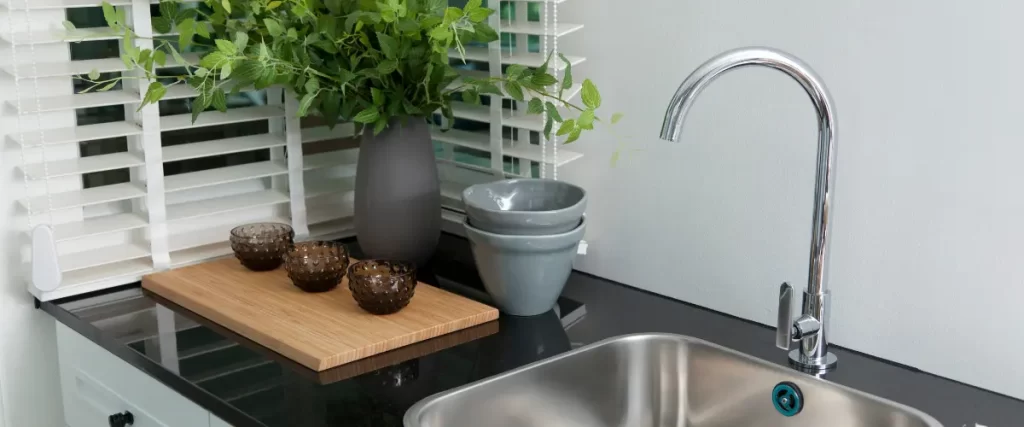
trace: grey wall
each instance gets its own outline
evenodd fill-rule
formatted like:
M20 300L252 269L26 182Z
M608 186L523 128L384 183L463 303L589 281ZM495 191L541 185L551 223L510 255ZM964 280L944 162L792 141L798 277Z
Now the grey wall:
M838 105L839 141L831 265L828 277L833 293L832 337L838 344L1024 399L1024 365L1005 363L1007 355L1024 353L1024 249L1019 245L1024 234L1024 145L1020 141L1024 83L1021 77L1024 3L1009 1L845 1L653 0L642 2L594 0L562 3L562 19L587 24L583 32L565 37L559 46L590 58L577 69L597 81L609 110L627 114L617 127L587 136L573 147L587 157L560 170L561 177L583 184L592 194L587 238L591 252L577 264L582 270L762 323L774 324L778 284L786 280L802 288L806 280L816 136L812 107L797 84L774 70L742 69L720 78L708 89L692 110L679 145L656 139L665 106L679 83L700 63L723 50L746 45L768 45L786 50L809 62L827 82ZM608 163L615 149L627 152L615 168Z

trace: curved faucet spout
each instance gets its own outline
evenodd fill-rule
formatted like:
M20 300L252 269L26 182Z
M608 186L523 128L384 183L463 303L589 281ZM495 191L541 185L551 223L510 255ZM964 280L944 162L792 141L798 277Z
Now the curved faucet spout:
M816 110L819 132L814 197L812 237L809 260L807 289L804 298L804 316L820 322L821 328L801 337L802 349L794 352L799 353L800 365L826 366L826 356L832 356L834 367L834 356L827 354L827 342L825 338L827 319L828 292L824 282L829 241L829 220L831 197L831 185L834 180L834 169L836 134L835 109L830 95L821 79L806 63L791 55L775 49L762 47L749 47L727 51L705 62L686 78L676 91L666 111L660 135L661 139L678 141L686 115L700 92L719 76L727 71L744 66L763 66L779 70L796 80L808 94ZM809 323L804 319L805 330Z

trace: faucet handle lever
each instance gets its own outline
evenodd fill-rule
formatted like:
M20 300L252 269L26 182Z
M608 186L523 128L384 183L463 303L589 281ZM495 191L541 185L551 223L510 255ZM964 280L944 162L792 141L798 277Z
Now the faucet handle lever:
M777 324L776 343L777 347L784 350L788 350L792 341L793 315L793 306L792 299L793 289L791 285L784 282L780 287Z

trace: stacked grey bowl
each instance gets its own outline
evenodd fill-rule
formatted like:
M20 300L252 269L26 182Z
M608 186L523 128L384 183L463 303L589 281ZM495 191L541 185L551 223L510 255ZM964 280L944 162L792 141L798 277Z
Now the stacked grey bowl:
M580 187L563 182L543 179L512 179L474 185L466 189L462 195L467 217L464 225L479 273L486 289L500 309L507 314L529 316L545 313L554 306L571 272L578 245L585 231L586 192Z

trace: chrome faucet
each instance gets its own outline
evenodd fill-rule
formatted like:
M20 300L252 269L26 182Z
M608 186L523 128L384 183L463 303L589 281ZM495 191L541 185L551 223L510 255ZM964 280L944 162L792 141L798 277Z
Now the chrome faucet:
M828 232L831 197L831 185L834 180L835 144L836 137L835 110L830 94L820 78L810 67L798 58L775 49L762 47L749 47L727 51L705 62L684 80L674 95L666 111L660 135L665 140L678 141L686 114L701 91L720 75L734 68L751 65L763 66L780 70L798 82L808 94L816 110L819 132L814 197L812 238L810 248L808 282L804 295L802 315L794 321L792 314L792 300L793 288L787 283L782 283L780 291L776 346L789 351L790 343L799 341L801 346L789 353L790 364L804 372L820 373L834 369L838 358L829 351L827 337L829 308L829 292L825 283L825 274L829 241Z

